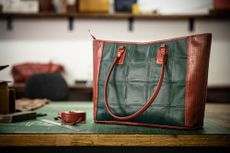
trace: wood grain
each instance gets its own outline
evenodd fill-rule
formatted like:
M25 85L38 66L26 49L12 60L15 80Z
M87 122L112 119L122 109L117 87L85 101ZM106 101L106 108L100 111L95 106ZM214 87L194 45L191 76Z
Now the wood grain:
M103 134L28 134L24 135L20 134L14 135L9 134L7 135L0 135L0 147L13 146L28 146L26 147L33 146L150 146L165 147L163 146L172 147L213 147L230 147L230 135L138 135L127 135L121 134L123 135Z

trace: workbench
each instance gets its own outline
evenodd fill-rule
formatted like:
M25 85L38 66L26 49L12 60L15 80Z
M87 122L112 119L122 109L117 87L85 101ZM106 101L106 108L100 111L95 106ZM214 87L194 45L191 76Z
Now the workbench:
M93 102L52 102L35 111L39 113L45 113L48 115L43 117L38 117L34 120L30 120L16 123L0 123L0 149L3 147L39 147L37 146L50 147L54 146L65 147L100 146L107 147L111 146L115 147L124 146L129 147L133 146L146 147L220 147L230 147L230 125L229 114L230 104L210 104L206 105L206 116L203 129L186 131L188 130L178 130L155 128L121 125L99 124L95 124L93 120ZM73 126L74 130L58 126L41 121L43 119L59 122L54 120L54 117L60 112L71 110L82 110L87 112L86 123ZM219 115L222 118L218 118Z

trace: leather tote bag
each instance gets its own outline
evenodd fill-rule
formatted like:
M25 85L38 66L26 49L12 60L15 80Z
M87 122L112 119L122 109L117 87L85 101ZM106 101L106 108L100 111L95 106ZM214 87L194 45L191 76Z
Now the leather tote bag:
M186 129L193 129L202 127L203 123L206 97L208 70L211 41L211 34L200 34L157 41L145 42L133 42L117 41L99 40L94 37L93 44L94 83L93 88L94 116L94 122L99 123L135 125L167 128Z

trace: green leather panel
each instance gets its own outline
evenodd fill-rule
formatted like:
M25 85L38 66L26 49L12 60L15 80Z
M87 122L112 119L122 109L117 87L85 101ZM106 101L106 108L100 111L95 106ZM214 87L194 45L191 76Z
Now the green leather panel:
M109 115L105 109L103 89L104 89L104 84L108 70L112 63L116 55L119 46L124 45L127 50L124 62L122 65L117 65L111 75L107 91L108 97L109 105L113 113L119 116L126 116L134 113L138 110L148 101L155 89L161 70L161 65L156 64L156 57L159 46L164 43L168 48L168 55L163 83L159 93L156 99L147 111L138 117L132 120L132 122L136 122L158 124L180 126L184 126L185 102L186 73L187 57L187 39L182 39L180 40L176 40L165 42L150 44L136 45L138 44L120 44L105 42L102 57L98 83L98 102L96 115L96 119L101 121L106 120L116 120Z

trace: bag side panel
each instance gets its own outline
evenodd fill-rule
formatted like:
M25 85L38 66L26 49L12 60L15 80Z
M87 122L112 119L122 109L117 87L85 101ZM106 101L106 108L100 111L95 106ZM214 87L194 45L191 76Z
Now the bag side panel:
M211 34L204 34L202 35L192 36L188 38L188 61L187 65L186 92L186 99L185 126L190 127L199 127L203 126L204 112L205 108L206 94L207 89L208 71L210 53L211 41Z
M94 105L93 103L94 109L94 120L96 120L97 103L98 99L98 81L100 69L101 60L102 56L103 47L104 43L103 41L93 40L93 101Z

